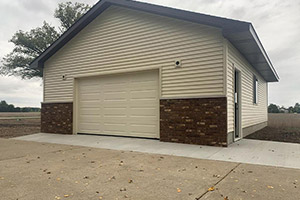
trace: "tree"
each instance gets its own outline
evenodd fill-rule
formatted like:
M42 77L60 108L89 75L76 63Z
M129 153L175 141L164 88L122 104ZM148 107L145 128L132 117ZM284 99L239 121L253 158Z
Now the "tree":
M54 16L55 18L59 19L61 26L60 28L59 26L60 31L63 32L73 25L80 17L90 9L90 6L86 4L75 2L77 3L72 4L72 2L67 2L65 3L60 3L55 11Z
M34 107L25 107L19 108L21 107L16 107L12 104L8 104L5 100L1 100L0 103L0 112L40 112L40 108Z
M268 113L279 113L280 111L279 112L279 107L278 106L274 104L270 104L268 107Z
M15 109L14 105L11 104L7 104L7 102L3 100L0 102L0 112L14 112L14 108Z
M288 109L283 106L281 106L280 108L279 106L279 111L280 113L284 113L287 112Z
M11 75L20 76L24 79L25 78L42 77L42 69L32 69L29 65L32 60L39 55L52 43L59 37L59 34L56 32L55 27L53 27L44 21L43 26L31 30L26 32L20 30L15 33L10 41L10 42L14 43L15 46L11 53L10 53L3 58L3 64L0 68L1 68L1 75Z
M290 106L288 109L289 114L290 113L294 113L294 109L293 106Z
M293 110L295 113L300 113L300 104L298 103L296 103Z
M44 21L42 26L31 30L26 32L21 30L17 31L9 42L12 42L14 44L14 48L11 53L8 54L4 57L0 66L0 75L19 76L25 79L29 79L35 77L41 77L43 76L41 68L35 69L30 68L29 64L47 48L65 31L84 14L86 13L90 6L86 4L78 3L67 2L58 4L58 8L55 10L54 17L58 19L60 23L59 31L57 31L55 27Z

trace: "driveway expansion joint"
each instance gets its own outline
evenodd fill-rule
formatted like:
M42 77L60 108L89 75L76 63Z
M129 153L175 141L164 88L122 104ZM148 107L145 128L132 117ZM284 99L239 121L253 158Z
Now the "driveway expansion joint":
M235 166L226 174L220 179L212 186L210 187L215 187L227 177L228 177L229 173L230 174L242 164L243 163L239 163ZM199 200L203 198L208 192L211 192L209 190L205 191L201 196L195 198L195 200ZM221 193L220 195L223 197L223 196Z

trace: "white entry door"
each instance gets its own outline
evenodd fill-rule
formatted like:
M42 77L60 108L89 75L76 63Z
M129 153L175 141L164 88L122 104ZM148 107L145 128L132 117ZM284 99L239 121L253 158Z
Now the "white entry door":
M159 90L158 71L146 71L144 72L130 73L114 75L109 75L96 77L82 78L78 80L78 103L77 132L80 133L96 134L113 135L138 137L159 138Z

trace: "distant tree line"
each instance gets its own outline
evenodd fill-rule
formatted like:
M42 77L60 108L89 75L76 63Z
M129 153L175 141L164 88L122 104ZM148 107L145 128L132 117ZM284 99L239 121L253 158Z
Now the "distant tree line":
M287 108L283 106L279 106L275 104L270 104L268 107L268 113L296 113L300 114L300 104L298 103L297 103L293 106L291 106Z
M40 112L40 108L34 107L16 107L12 104L8 104L6 101L2 100L1 99L0 106L0 112Z

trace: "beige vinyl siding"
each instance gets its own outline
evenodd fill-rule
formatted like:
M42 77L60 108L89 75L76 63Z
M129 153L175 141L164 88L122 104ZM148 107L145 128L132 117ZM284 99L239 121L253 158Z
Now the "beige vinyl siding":
M244 58L236 49L230 42L227 42L228 53L227 70L227 89L228 111L228 132L234 131L234 71L236 67L241 73L241 108L242 128L244 128L267 121L267 83L257 72ZM258 103L253 105L253 78L254 74L258 80Z
M44 102L54 102L73 101L73 77L112 73L129 70L133 71L135 70L160 68L160 90L162 98L183 97L225 96L224 91L223 42L223 37L220 29L147 13L123 8L119 7L111 6L86 27L62 48L48 60L45 62L44 73ZM175 68L175 60L181 60L182 64L182 68ZM63 73L67 76L67 80L62 80Z

